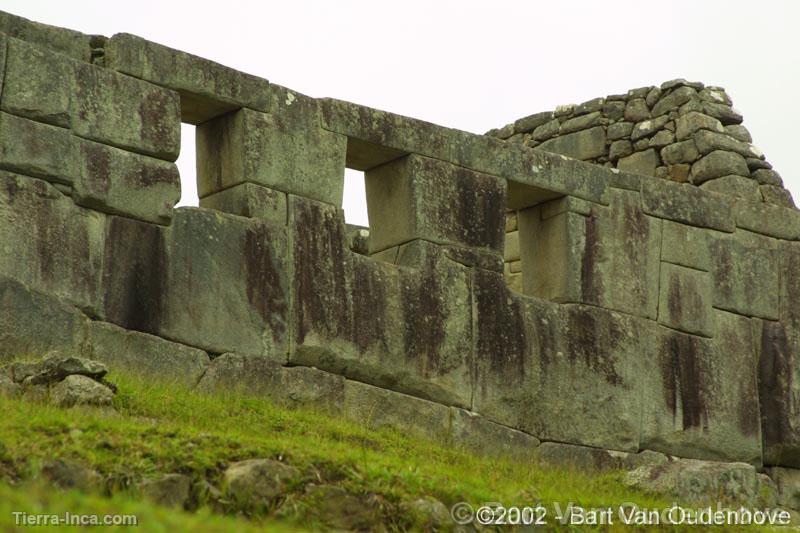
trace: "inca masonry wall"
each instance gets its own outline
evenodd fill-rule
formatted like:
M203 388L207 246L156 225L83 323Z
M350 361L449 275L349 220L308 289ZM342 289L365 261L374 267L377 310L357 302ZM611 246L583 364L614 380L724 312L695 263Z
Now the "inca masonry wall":
M531 451L544 440L635 453L646 449L689 458L748 462L759 468L800 468L800 386L797 379L800 335L800 214L775 182L760 177L768 165L750 146L743 129L705 107L725 93L682 82L551 113L548 121L530 118L493 136L476 135L342 101L311 98L233 69L129 35L89 36L0 13L0 361L58 350L84 354L109 364L204 388L231 387L318 403L364 421L416 425L453 443ZM370 226L368 248L356 253L349 248L341 207L344 168L365 170ZM173 208L180 196L178 157L181 121L197 124L197 169L201 208ZM516 223L521 285L511 291L504 280L507 229ZM578 134L605 138L590 152L567 151ZM722 173L709 158L737 161ZM566 151L598 165L545 151ZM549 123L552 140L535 133Z

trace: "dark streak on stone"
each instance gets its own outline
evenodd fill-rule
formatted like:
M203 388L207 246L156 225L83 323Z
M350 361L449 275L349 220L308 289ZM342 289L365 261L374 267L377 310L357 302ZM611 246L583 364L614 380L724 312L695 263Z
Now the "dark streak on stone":
M405 352L408 359L415 362L423 377L437 376L444 373L441 363L440 351L445 337L445 324L448 317L443 299L443 288L438 276L442 274L437 270L433 253L429 253L419 271L409 275L405 275L402 283L401 298L403 311Z
M109 217L103 277L106 289L104 299L107 320L128 329L157 334L164 315L165 275L167 271L167 258L163 230L158 226L120 217Z
M615 353L624 335L616 319L607 312L599 309L581 306L569 308L568 314L567 357L573 362L579 359L590 369L600 374L610 385L619 386L624 385L624 380L618 373L616 368L617 360Z
M279 342L286 330L286 314L288 307L280 270L272 253L272 249L265 224L258 224L247 228L243 238L243 266L245 274L245 283L248 301L251 307L256 310L264 321L269 325L274 340Z
M389 349L386 337L387 324L385 315L386 297L386 280L383 276L381 266L372 260L353 257L353 326L352 339L360 354L364 354L371 345L378 343L377 350L381 353L388 353Z
M665 404L674 417L678 415L678 408L681 407L682 429L700 428L704 430L708 430L708 417L706 383L703 368L703 356L699 345L703 340L697 337L676 332L668 332L661 350L662 372L662 381L665 397Z
M295 318L297 322L296 343L302 345L308 333L312 331L329 338L348 338L352 327L347 282L344 230L336 210L330 206L297 197L294 202L295 218L293 226L294 236L293 251Z
M477 339L476 354L478 366L485 369L488 362L488 375L502 381L504 387L513 387L522 384L526 373L525 360L528 345L521 302L519 298L510 293L501 275L479 269L474 269L474 287L473 291L477 316Z
M785 329L781 322L763 321L762 332L760 343L759 374L759 393L762 427L762 435L765 449L780 447L792 439L792 432L790 420L792 414L789 407L794 404L793 393L794 385L793 381L791 353Z
M600 248L597 215L593 210L590 215L585 218L585 243L581 266L581 291L582 301L586 303L599 303L602 280L595 273L596 264L599 258Z

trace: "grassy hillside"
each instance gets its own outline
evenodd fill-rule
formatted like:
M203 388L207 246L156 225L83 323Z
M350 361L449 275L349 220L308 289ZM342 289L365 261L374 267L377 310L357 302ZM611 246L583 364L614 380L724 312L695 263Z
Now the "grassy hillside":
M208 531L289 530L319 529L351 519L307 489L314 484L328 484L344 488L360 504L345 511L350 515L364 513L375 527L389 530L432 529L430 518L413 510L411 503L429 495L449 508L457 502L501 502L508 506L573 502L584 507L604 507L631 501L647 507L668 507L671 503L628 490L620 481L621 474L592 474L482 458L397 431L372 431L322 413L282 409L265 400L239 397L211 397L173 387L136 381L121 381L115 401L116 412L87 409L64 410L28 400L0 398L0 529L14 530L12 511L136 514L140 522L135 531L204 530ZM232 462L254 458L273 458L296 467L302 474L290 482L285 493L268 506L254 510L231 503L198 502L200 509L190 513L145 502L134 489L140 479L160 473L180 473L221 487L223 470ZM104 480L94 494L55 491L37 478L43 463L58 458L79 462L94 468Z

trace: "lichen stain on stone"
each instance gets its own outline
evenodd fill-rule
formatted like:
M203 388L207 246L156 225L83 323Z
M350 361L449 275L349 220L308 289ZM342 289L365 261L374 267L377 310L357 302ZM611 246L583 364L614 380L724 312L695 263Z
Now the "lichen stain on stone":
M595 275L598 261L599 263L600 247L600 242L597 215L593 210L585 219L585 241L581 264L581 294L583 302L588 303L598 303L602 290L602 281L600 277Z
M313 202L298 199L295 203L295 220L293 226L294 285L296 330L296 343L302 344L310 330L331 338L347 338L352 326L348 303L346 261L344 250L344 235L334 209L321 206Z
M698 343L703 342L697 337L676 332L667 333L660 351L662 384L664 391L664 398L666 406L675 419L681 411L681 429L700 429L704 431L708 429L708 414L706 384L707 377L704 372L704 355Z
M104 305L108 320L127 329L156 334L164 318L164 298L166 287L167 257L162 229L160 227L120 217L111 217L106 238L107 243L104 260L104 278L107 286L104 297Z
M762 430L765 447L771 447L788 444L793 432L791 425L792 407L795 403L793 392L794 387L793 364L791 350L784 326L780 322L763 321L760 349L758 375Z
M364 354L371 346L383 353L387 353L389 348L386 336L387 328L393 327L386 322L385 309L387 298L387 282L379 264L369 261L354 257L353 266L353 324L352 339L360 354Z
M477 338L476 355L478 365L483 368L488 362L488 374L494 379L502 380L504 386L515 386L523 383L526 373L525 360L528 344L520 301L510 295L501 274L475 269L474 274L474 294L478 328L476 332Z
M409 361L414 362L424 378L445 374L441 353L445 337L445 327L448 316L444 299L443 288L439 281L440 272L437 268L433 254L429 254L420 269L412 275L405 274L401 290L402 311L404 327L404 343L406 356Z
M266 224L259 224L258 226L248 227L244 233L242 246L246 293L249 304L261 317L265 323L269 325L273 339L277 341L281 339L286 329L286 313L288 308L284 286L281 275L281 269L273 255Z
M608 384L615 386L624 386L625 382L622 376L617 372L618 359L616 352L625 336L617 320L606 311L589 307L572 307L568 312L567 358L573 363L580 361L587 367L603 377Z

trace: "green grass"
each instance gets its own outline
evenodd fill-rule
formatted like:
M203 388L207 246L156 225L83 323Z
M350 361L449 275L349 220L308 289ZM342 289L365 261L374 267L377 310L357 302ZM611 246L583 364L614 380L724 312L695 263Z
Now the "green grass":
M246 530L250 527L286 528L292 530L321 527L310 502L304 500L303 484L314 482L332 483L376 502L383 524L390 530L416 529L421 526L404 510L404 504L425 496L433 496L449 507L458 502L501 502L508 506L573 502L584 507L606 507L632 501L647 507L668 507L672 502L638 493L622 485L620 473L592 474L510 461L486 459L400 432L388 430L373 431L323 413L280 408L265 400L232 395L211 397L175 387L137 381L121 381L115 403L118 414L86 409L64 410L33 402L0 398L0 477L7 481L0 485L0 529L13 529L12 511L135 514L140 518L136 531L201 530ZM216 515L204 508L194 513L171 510L136 500L126 490L116 490L152 473L181 473L219 485L223 470L230 462L254 458L276 458L302 470L304 477L280 504L263 514L251 517ZM111 498L72 492L54 492L35 480L42 462L56 458L76 460L91 466L109 480Z

